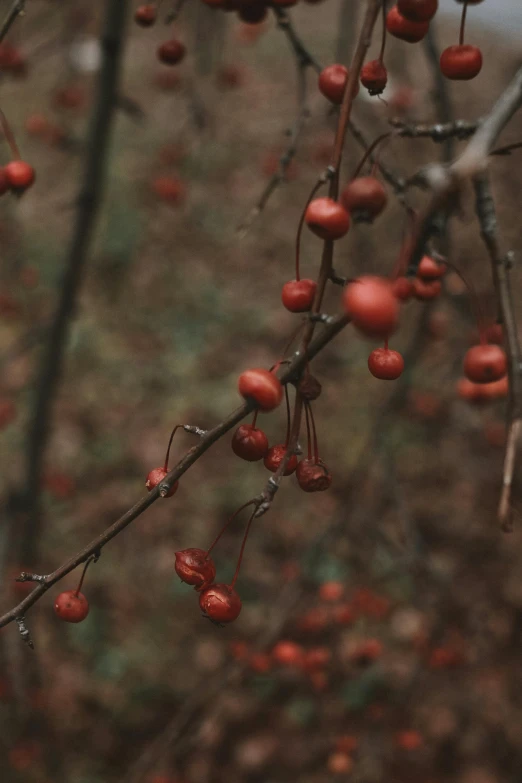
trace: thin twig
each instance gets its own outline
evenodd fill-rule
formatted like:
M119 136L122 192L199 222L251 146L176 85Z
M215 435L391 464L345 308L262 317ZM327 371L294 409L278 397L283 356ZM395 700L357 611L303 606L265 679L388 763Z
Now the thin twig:
M454 138L458 140L467 140L475 133L479 125L478 121L474 122L470 122L462 120L457 120L445 123L425 124L416 124L406 123L399 119L395 118L391 118L389 122L394 128L398 130L398 136L409 138L430 138L435 142L444 142L450 138Z
M41 523L40 495L41 491L44 458L49 436L53 404L61 378L71 322L74 315L86 260L103 191L103 182L112 118L117 105L120 64L128 0L110 0L107 5L106 23L101 42L103 61L98 83L98 93L89 136L83 183L78 198L78 209L76 223L66 262L64 278L57 308L50 330L46 349L43 358L37 387L36 400L31 420L27 446L26 499L27 521L22 536L22 561L31 567L34 561Z
M447 80L442 73L440 67L440 52L438 47L433 23L431 23L424 39L424 45L428 61L434 82L434 89L432 90L433 100L437 110L436 115L441 122L446 124L450 124L454 115L449 94ZM450 135L443 140L443 157L445 161L451 161L454 156L454 137Z
M26 0L14 0L0 28L0 43L2 42L9 31L11 27L18 17L24 14L25 8Z

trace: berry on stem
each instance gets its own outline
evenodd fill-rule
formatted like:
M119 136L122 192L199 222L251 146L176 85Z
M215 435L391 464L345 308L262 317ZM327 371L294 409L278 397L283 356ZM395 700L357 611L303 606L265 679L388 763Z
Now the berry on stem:
M183 43L173 38L172 40L165 42L158 47L157 54L159 61L167 65L176 65L184 59L186 52L186 48Z
M256 368L247 370L240 375L238 382L239 393L246 399L250 399L254 400L260 410L268 412L278 407L283 398L283 387L277 377L270 371L260 368Z
M384 348L378 348L373 350L370 354L368 360L368 367L372 375L377 378L383 380L394 380L401 376L404 369L404 359L400 353L385 346Z
M339 105L342 103L345 90L348 79L349 73L348 69L342 64L333 64L323 69L319 75L318 84L320 92L329 100L333 103ZM360 86L356 85L355 90L355 95L357 95Z
M417 277L425 281L439 280L446 273L446 265L443 263L439 263L429 256L425 255L420 262L417 269Z
M386 27L389 33L395 37L410 43L416 43L423 39L428 31L429 25L429 21L419 22L414 22L407 19L400 13L397 6L393 6L388 13L386 19Z
M333 240L338 239L345 235L348 231L350 226L350 218L349 214L341 204L328 197L322 197L313 200L309 203L305 213L305 221L311 231L324 240Z
M238 594L230 585L222 584L213 584L203 590L200 595L199 601L200 609L205 616L214 622L219 624L232 622L239 616L242 607L242 603Z
M151 4L145 4L138 7L135 12L134 18L137 24L143 27L150 27L155 23L157 15L155 6Z
M84 595L76 590L69 590L59 594L54 603L54 609L57 616L65 622L76 623L82 622L87 616L89 612L89 605L87 600Z
M452 45L443 51L440 57L440 67L442 72L448 79L455 80L470 80L476 77L481 70L483 62L482 54L480 48L470 45Z
M296 469L296 476L300 488L307 492L312 492L325 491L330 488L332 480L332 476L327 467L321 459L316 460L310 458L300 460Z
M310 310L312 306L317 286L316 282L311 279L299 279L289 281L283 285L281 297L284 307L291 312L296 313L306 312Z
M18 193L22 193L30 187L35 182L35 172L32 166L21 160L13 160L6 165L3 170L9 186L11 190Z
M507 369L507 358L503 349L499 345L485 344L481 344L471 347L467 352L464 359L464 373L467 378L474 383L483 384L487 384L501 379L506 375Z
M387 70L381 60L377 59L368 62L363 65L360 74L360 80L364 87L368 89L370 96L376 96L381 94L386 87L388 78Z
M340 198L342 203L349 212L357 219L371 222L384 210L388 199L386 190L379 180L375 177L371 176L365 177L358 177L352 180L343 190Z
M397 10L408 20L414 22L429 22L434 16L438 9L438 0L397 0Z
M389 280L381 277L368 275L359 278L348 285L344 291L343 302L346 312L350 316L355 327L367 337L386 338L394 332L398 326L399 310L399 304Z
M233 435L232 442L232 449L236 455L245 460L251 462L258 461L264 458L268 452L269 446L268 439L265 433L254 425L240 425Z
M189 548L175 553L175 570L182 582L196 587L196 589L203 589L212 583L216 574L216 569L213 561L206 551L196 548Z
M284 444L279 444L270 448L264 459L264 464L267 469L275 473L278 469L287 451L287 446ZM294 453L289 459L284 472L285 477L286 476L290 475L296 470L298 462L297 456Z

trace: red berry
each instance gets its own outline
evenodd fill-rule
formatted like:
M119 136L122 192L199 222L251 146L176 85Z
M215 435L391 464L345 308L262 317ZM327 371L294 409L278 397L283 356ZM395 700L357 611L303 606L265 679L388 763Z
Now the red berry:
M370 61L363 65L360 74L360 80L364 87L367 88L371 96L380 95L384 90L387 84L388 77L387 70L380 59Z
M383 380L394 380L401 376L404 369L404 361L402 355L397 351L385 348L377 348L370 353L368 360L368 366L371 373L374 377Z
M305 221L310 229L323 240L334 240L340 238L346 234L350 226L350 216L343 206L339 203L328 197L323 197L312 200L305 211Z
M291 312L296 313L306 312L310 310L312 306L317 286L316 282L311 279L303 279L299 280L292 280L284 284L281 296L282 302L285 308Z
M464 374L471 382L483 384L499 380L504 377L507 371L507 358L503 349L499 345L484 344L474 346L467 351L464 360Z
M320 92L329 100L335 104L341 104L342 102L349 74L348 68L340 64L333 64L323 69L319 75L318 84ZM355 88L355 96L359 91L358 83Z
M158 59L163 63L169 65L175 65L182 61L186 53L186 47L180 41L173 39L162 44L158 47L157 52Z
M267 454L269 447L268 439L265 433L261 430L251 425L240 425L233 435L232 442L232 449L236 455L245 460L251 462L263 459Z
M392 283L392 289L395 296L402 301L408 301L414 294L415 289L413 280L403 277L397 277Z
M201 589L211 584L216 574L216 568L210 556L203 550L196 548L189 548L175 553L175 570L177 574L183 582Z
M272 651L272 657L275 662L281 665L291 667L301 667L304 659L304 651L301 646L291 641L282 640L275 645Z
M331 485L332 477L325 464L320 460L316 461L312 459L303 459L299 461L296 470L296 475L300 488L307 492L327 491Z
M417 277L422 279L424 281L429 281L441 278L446 273L446 265L436 261L429 256L424 256L421 260L417 269Z
M163 201L173 204L179 204L185 198L186 192L186 188L183 182L179 178L168 176L159 176L154 179L152 183L152 189L155 195Z
M424 280L417 278L413 281L415 298L422 301L428 301L436 298L441 294L442 286L439 280L434 280L425 282Z
M200 595L199 602L201 610L206 617L217 623L226 623L234 621L240 614L242 606L241 600L237 592L231 586L224 584L214 584L203 590Z
M264 21L267 15L267 7L261 2L250 2L239 7L238 15L241 20L246 23L255 25Z
M386 205L388 199L386 190L378 179L371 176L359 177L351 181L344 189L341 194L341 202L348 211L354 215L354 218L370 222L382 212Z
M390 281L384 278L367 275L359 278L347 286L344 292L343 301L346 312L350 315L354 326L365 335L369 337L386 338L395 331L398 325L399 311L399 305Z
M3 170L8 182L10 188L14 191L20 193L26 190L34 183L35 177L35 170L27 163L20 160L13 160L6 165Z
M399 12L408 20L414 22L429 22L437 12L438 8L438 0L397 0L397 7Z
M280 444L270 448L264 459L264 464L267 469L275 473L279 467L286 453L287 449L286 445ZM297 469L297 456L294 453L289 459L284 472L285 476L290 475Z
M327 667L331 660L332 655L330 649L327 647L315 647L306 651L304 658L304 666L307 671L313 671Z
M429 28L429 22L412 22L405 18L399 11L397 6L393 6L387 15L386 22L386 27L389 33L395 37L410 43L414 43L418 42L424 38Z
M155 23L157 15L155 6L151 4L145 4L138 7L135 12L134 18L137 24L143 27L150 27Z
M85 104L86 98L85 92L81 86L75 85L68 85L59 89L54 93L52 101L54 107L62 109L72 110L81 108Z
M168 472L164 467L159 467L150 471L147 477L145 485L149 492L161 483L165 478ZM174 495L178 488L180 482L176 481L167 494L166 497L170 497Z
M273 373L261 368L247 370L240 375L238 382L239 393L246 399L253 399L260 409L267 412L272 410L279 406L283 398L284 390L279 380Z
M54 608L55 612L60 619L72 623L78 623L84 620L87 616L89 612L89 605L87 600L83 594L74 590L70 590L59 594L55 601Z
M329 581L321 584L318 591L319 598L323 601L328 602L336 602L340 600L344 593L344 586L342 582L336 581Z
M483 61L481 51L478 47L470 45L455 45L447 48L443 51L440 57L440 67L443 74L448 78L454 80L470 80L477 76L481 70Z

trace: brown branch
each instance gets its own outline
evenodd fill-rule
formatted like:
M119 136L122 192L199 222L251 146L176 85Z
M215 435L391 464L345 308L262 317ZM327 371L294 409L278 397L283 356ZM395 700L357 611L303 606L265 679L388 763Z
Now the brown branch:
M104 546L120 533L161 496L166 496L171 486L217 441L243 419L247 415L255 409L253 402L245 402L215 427L205 432L197 443L178 463L168 474L164 480L146 496L142 498L121 517L92 541L49 575L41 577L34 574L29 575L30 580L39 582L36 588L16 606L0 617L0 629L20 617L42 597L48 589L62 579L79 565L85 562L94 554L99 555ZM309 345L307 354L298 351L279 379L284 384L296 382L307 363L325 347L349 322L349 318L343 315L331 320Z
M432 72L434 83L434 88L432 91L433 101L437 110L436 115L441 122L447 124L451 124L453 114L451 102L448 89L448 81L442 73L440 66L440 53L435 34L434 25L431 23L423 42L431 72ZM444 160L448 161L452 160L454 153L454 137L450 135L443 140L444 150Z
M18 17L24 14L25 8L26 0L14 0L0 28L0 43L2 42L9 31L11 27Z
M502 253L500 247L495 207L487 174L482 172L473 179L476 197L476 210L481 229L481 235L489 254L495 290L497 295L499 319L503 326L507 351L509 359L508 369L509 373L508 428L503 473L503 480L498 512L499 523L504 531L512 530L511 494L517 454L522 434L522 352L518 336L518 330L510 279L511 255Z
M50 330L46 349L43 356L37 388L35 404L29 430L27 452L26 486L23 507L26 514L26 524L21 536L22 544L21 560L29 566L33 566L41 527L41 515L40 502L44 457L49 438L52 408L62 374L70 327L75 311L83 274L103 190L104 171L108 150L111 125L119 94L118 84L127 6L127 0L111 0L107 4L105 27L101 41L103 61L99 76L97 100L90 130L83 182L78 198L77 219L67 257L63 282L55 315Z
M459 140L468 140L476 131L480 122L469 122L462 120L457 120L445 123L425 124L416 124L406 123L396 118L391 118L389 122L391 126L398 130L398 136L409 138L431 138L434 142L441 143L450 138L455 138Z

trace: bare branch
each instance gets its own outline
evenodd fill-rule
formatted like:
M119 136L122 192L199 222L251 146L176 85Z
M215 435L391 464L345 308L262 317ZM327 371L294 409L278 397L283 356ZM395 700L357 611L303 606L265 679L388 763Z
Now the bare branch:
M479 125L479 122L469 122L462 120L457 120L445 123L427 124L416 124L406 123L401 120L392 117L389 122L394 128L398 130L400 136L408 138L430 138L435 142L443 142L450 138L455 138L459 140L467 140L475 133Z
M2 42L9 31L11 27L18 17L24 14L25 8L26 0L14 0L0 28L0 42Z

